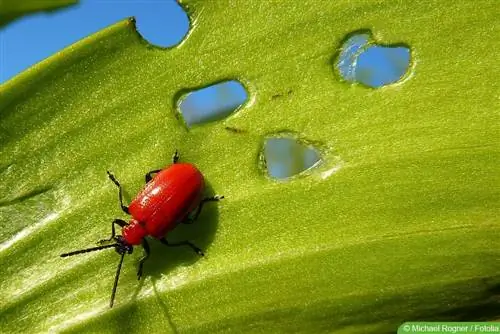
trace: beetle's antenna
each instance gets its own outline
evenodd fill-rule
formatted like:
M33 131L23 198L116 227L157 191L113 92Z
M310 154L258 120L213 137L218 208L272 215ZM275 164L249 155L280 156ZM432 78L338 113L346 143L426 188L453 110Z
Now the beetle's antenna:
M110 244L112 245L107 245L101 246L85 249L75 251L67 253L62 254L59 256L63 257L66 257L84 253L95 251L118 246L120 244Z
M120 261L118 265L114 283L112 292L111 297L110 304L110 308L112 308L114 303L115 296L120 273L122 265L124 259L125 253L122 253L121 256Z

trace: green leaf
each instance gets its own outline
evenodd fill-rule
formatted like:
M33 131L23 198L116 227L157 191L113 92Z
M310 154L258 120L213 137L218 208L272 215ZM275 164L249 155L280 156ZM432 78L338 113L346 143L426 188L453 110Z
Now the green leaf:
M24 15L41 11L50 11L73 4L77 3L77 0L21 0L0 0L0 27Z
M499 317L499 140L498 69L495 52L499 43L493 28L497 26L497 1L417 2L339 1L321 2L311 0L298 2L226 1L190 1L185 4L191 18L191 32L182 44L169 50L152 47L139 37L132 20L122 21L62 51L0 87L0 218L1 332L192 332L331 332L350 333L393 332L406 320L475 320ZM136 282L136 265L143 252L139 249L125 260L114 309L109 310L108 303L118 258L111 250L60 259L60 253L88 247L109 234L112 218L124 218L117 205L117 190L104 173L110 168L124 185L128 200L142 187L145 172L167 165L175 148L180 150L182 160L196 164L206 177L210 192L227 196L222 202L208 205L195 225L180 226L168 239L192 241L206 251L206 258L199 258L188 249L168 249L152 241L152 258L145 266L144 280ZM411 73L402 82L376 90L339 81L332 64L346 34L369 28L379 44L407 43L412 53ZM187 130L178 118L175 101L180 92L235 78L247 86L250 100L231 118ZM321 152L322 164L283 183L268 178L259 160L265 138L284 131L314 145Z

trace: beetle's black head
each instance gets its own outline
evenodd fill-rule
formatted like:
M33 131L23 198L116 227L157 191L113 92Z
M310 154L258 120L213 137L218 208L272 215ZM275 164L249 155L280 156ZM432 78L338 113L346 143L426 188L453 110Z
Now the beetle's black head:
M124 236L117 236L114 238L116 242L115 247L116 252L121 255L124 254L129 253L127 254L132 254L133 250L133 246L127 243L123 237Z

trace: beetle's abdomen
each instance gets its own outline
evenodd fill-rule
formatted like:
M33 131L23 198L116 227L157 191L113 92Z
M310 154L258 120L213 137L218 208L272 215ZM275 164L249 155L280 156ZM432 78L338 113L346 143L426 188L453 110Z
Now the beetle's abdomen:
M144 224L148 234L156 238L162 238L167 232L173 228L193 210L198 206L201 200L204 186L203 176L194 165L186 163L178 163L172 165L161 171L153 178L129 205L129 211L133 218Z

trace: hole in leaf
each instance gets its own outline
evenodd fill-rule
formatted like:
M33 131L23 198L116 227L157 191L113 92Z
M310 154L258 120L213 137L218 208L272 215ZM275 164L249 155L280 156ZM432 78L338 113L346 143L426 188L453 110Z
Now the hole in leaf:
M161 47L171 47L180 43L188 33L190 26L189 19L185 11L177 2L173 1L155 0L157 1L149 1L147 5L142 2L131 1L130 3L135 4L133 16L136 18L136 27L141 36L151 44Z
M231 80L216 84L188 93L180 99L178 104L179 110L184 119L188 127L198 124L210 122L222 119L227 117L235 111L247 101L248 97L247 93L243 85L239 82L235 80Z
M296 139L283 137L276 137L274 138L269 138L265 140L263 151L263 156L268 175L273 178L280 179L285 179L309 169L315 166L320 160L319 152L312 146L298 142Z
M377 45L373 40L369 33L358 33L349 37L344 41L337 59L336 68L344 80L352 83L357 82L375 88L391 84L398 81L407 73L410 63L410 50L407 46L399 45Z

